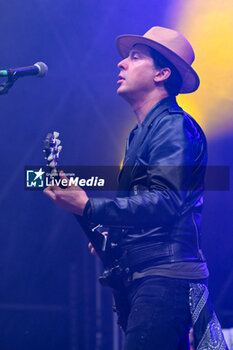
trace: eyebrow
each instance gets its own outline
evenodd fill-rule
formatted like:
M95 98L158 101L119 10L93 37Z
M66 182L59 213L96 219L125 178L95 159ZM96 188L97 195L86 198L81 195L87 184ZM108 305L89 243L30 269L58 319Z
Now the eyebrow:
M129 51L129 55L135 53L142 53L140 50L133 48Z

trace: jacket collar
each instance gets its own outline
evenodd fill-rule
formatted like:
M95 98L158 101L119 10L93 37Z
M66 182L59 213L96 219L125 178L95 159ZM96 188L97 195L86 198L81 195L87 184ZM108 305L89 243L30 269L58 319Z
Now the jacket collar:
M138 124L132 129L128 138L126 148L126 152L122 168L119 175L118 180L123 180L122 177L124 177L127 182L129 177L128 173L130 165L131 166L134 164L136 155L138 148L144 141L147 135L150 128L157 117L167 110L175 110L173 111L181 110L176 101L175 97L166 97L157 103L149 112L146 116L141 126L141 132L133 143L133 139L135 136L135 131L139 128ZM124 174L122 173L127 173L126 176L121 176ZM127 165L128 167L128 172L127 169Z
M151 110L148 112L143 121L140 127L142 128L143 132L142 134L145 134L146 130L151 126L153 122L156 118L157 117L166 110L173 110L175 111L182 110L178 105L175 97L171 96L169 96L161 100L153 106ZM134 128L131 131L129 135L128 142L128 147L131 140L134 135L135 132L139 127L137 123Z
M178 105L175 97L173 96L169 96L161 100L152 107L152 109L148 112L143 121L141 125L142 128L148 127L154 120L154 119L164 111L167 109L181 110L181 109ZM134 128L131 131L131 133L134 133L139 127L137 123Z
M164 111L167 109L173 108L177 108L180 109L176 101L176 98L172 96L169 96L161 100L157 103L154 106L148 113L145 117L142 124L142 127L148 126L154 119Z

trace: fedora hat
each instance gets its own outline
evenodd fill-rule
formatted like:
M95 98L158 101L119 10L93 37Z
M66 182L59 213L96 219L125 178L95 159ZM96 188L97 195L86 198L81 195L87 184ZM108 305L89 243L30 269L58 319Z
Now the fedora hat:
M136 35L122 35L117 37L116 42L117 49L120 55L124 58L128 56L130 50L134 45L139 44L143 44L148 46L154 49L164 56L165 58L173 64L180 74L182 78L182 85L179 93L189 93L195 91L199 86L200 81L198 75L191 66L193 62L195 57L193 49L191 45L188 41L183 35L178 32L174 30L158 26L154 26L149 30L142 36Z

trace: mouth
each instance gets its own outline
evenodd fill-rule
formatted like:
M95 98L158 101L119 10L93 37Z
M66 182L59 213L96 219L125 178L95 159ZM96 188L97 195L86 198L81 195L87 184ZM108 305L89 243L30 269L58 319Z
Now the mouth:
M123 76L119 75L118 74L118 78L119 78L117 82L117 84L121 84L125 79Z

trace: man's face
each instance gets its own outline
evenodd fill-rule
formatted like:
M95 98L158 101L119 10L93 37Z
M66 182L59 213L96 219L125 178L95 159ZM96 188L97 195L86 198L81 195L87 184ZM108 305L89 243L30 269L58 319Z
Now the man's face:
M118 67L120 70L118 85L117 93L123 97L127 100L131 101L135 101L140 99L153 90L155 86L154 82L154 78L156 73L156 69L152 58L150 52L150 48L144 45L136 44L130 51L128 57L119 62Z

